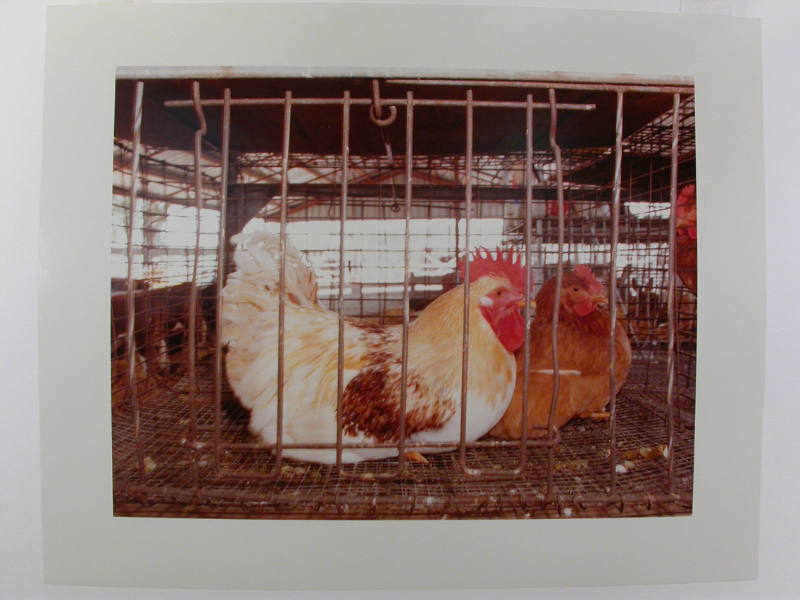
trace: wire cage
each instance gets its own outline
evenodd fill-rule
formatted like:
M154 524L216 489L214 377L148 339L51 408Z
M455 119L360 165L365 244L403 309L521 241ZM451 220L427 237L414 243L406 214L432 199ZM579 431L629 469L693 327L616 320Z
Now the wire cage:
M675 515L692 513L696 323L696 287L680 271L675 223L678 193L695 179L694 89L686 80L602 82L554 77L528 81L320 78L210 78L201 80L119 77L117 82L112 219L111 335L114 508L116 515L263 518L512 518ZM631 372L618 394L609 394L608 420L576 419L537 438L456 440L452 451L428 456L428 465L406 461L402 451L414 448L400 439L398 457L349 465L302 463L282 457L282 444L266 445L248 431L248 412L240 406L225 378L224 349L218 331L222 285L233 268L231 238L253 219L263 220L304 255L317 277L320 303L340 317L404 329L439 295L462 283L455 264L477 247L514 249L527 258L531 299L544 282L585 264L606 284L612 317L623 326L632 346Z

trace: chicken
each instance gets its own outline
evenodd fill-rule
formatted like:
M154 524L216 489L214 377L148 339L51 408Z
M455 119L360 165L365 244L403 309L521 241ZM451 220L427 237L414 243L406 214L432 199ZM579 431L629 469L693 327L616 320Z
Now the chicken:
M693 294L697 294L697 222L696 189L694 183L682 187L676 202L676 272L683 283Z
M547 205L547 215L557 217L559 214L558 200L550 200ZM563 203L563 209L564 215L568 215L571 210L571 205L569 201L565 200Z
M609 399L609 340L611 327L609 310L601 306L606 303L601 284L587 267L579 264L573 272L563 274L557 334L560 379L554 426L559 428L573 418L607 418L608 414L602 412ZM529 394L529 408L527 418L528 434L533 437L546 436L554 383L553 371L551 327L556 297L556 277L543 285L536 297L537 312L530 329ZM521 348L517 354L517 383L509 409L491 432L495 437L517 439L522 435L522 400L524 353ZM621 322L616 323L616 393L627 379L631 361L631 346Z
M134 297L135 347L150 371L164 375L178 374L187 360L191 283L183 283L168 287L154 288L136 282ZM199 358L204 358L211 352L216 325L214 316L216 303L216 283L198 288L197 315L197 353ZM111 328L112 346L118 349L126 347L128 320L128 309L127 292L117 291L111 293Z
M243 406L250 410L250 430L268 444L276 443L278 376L279 265L279 237L266 231L263 225L235 237L235 269L223 291L221 338L227 346L226 369L229 382ZM285 285L283 444L336 443L339 315L317 305L315 275L287 239ZM498 252L496 256L476 252L470 265L469 326L469 373L467 399L466 439L471 442L484 435L501 418L511 399L515 382L515 352L524 340L525 328L520 309L524 294L524 269L517 258ZM409 326L405 436L411 442L458 442L460 431L463 289L461 284L432 301ZM395 443L399 440L402 326L388 326L346 317L343 334L342 440L344 444ZM397 448L353 448L342 451L342 461L346 463L397 456ZM336 460L335 450L285 448L284 457L313 462L332 463ZM454 447L421 448L410 457L424 460L421 454L454 449Z

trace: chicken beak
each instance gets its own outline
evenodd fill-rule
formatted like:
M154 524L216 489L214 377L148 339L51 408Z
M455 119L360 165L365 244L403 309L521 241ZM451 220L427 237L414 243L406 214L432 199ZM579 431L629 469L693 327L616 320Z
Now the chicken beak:
M691 224L690 220L683 216L677 216L676 218L675 225L676 229L682 229L690 226Z
M608 298L602 295L594 295L591 300L594 304L598 306L607 306L609 301L608 302Z
M524 311L526 304L525 300L523 297L518 303L520 310ZM534 299L531 299L529 303L530 308L532 312L535 311L536 307L536 303Z

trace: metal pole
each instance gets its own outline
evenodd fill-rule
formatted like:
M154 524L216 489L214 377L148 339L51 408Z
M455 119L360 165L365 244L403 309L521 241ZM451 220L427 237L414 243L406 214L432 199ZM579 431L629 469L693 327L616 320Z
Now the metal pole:
M286 91L284 98L283 134L282 147L281 182L280 227L279 301L278 328L278 358L276 424L275 465L273 471L275 475L280 475L281 470L283 446L284 373L285 351L285 315L286 293L285 285L286 273L286 229L288 194L288 170L292 100L291 91Z
M402 473L405 467L405 441L408 367L408 341L410 314L409 298L410 290L410 267L409 262L410 240L410 223L412 206L413 142L413 92L407 91L406 124L405 217L404 240L404 277L403 300L403 327L402 334L401 369L400 419L398 453L399 457L398 473Z
M619 91L617 95L613 184L611 214L611 250L609 274L609 294L611 326L609 344L609 383L610 441L610 494L615 492L617 476L616 467L617 454L616 429L616 342L617 307L616 293L617 283L616 269L619 231L619 220L621 185L622 140L623 130L623 92Z
M221 455L220 438L221 434L222 354L221 330L222 316L222 292L225 274L225 258L227 201L230 153L230 88L225 88L223 99L222 146L222 167L220 187L219 218L216 288L216 300L215 365L215 386L214 390L215 406L215 464L217 471L220 467Z
M337 403L336 458L337 472L343 473L342 460L342 400L344 389L343 373L344 365L344 299L345 277L345 260L344 256L345 244L345 231L347 214L348 186L349 140L350 114L350 91L344 91L342 107L342 173L340 207L339 257L338 324L337 379Z
M555 299L551 324L551 333L553 376L553 391L548 419L548 438L553 435L553 429L560 385L560 379L558 349L558 336L557 332L560 308L560 298L563 276L563 253L565 221L564 216L564 206L563 173L560 147L557 143L557 110L555 90L551 87L548 91L550 106L550 122L549 141L554 155L556 166L557 188L558 226L558 252ZM548 473L547 492L549 496L553 491L554 449L552 445L548 451Z
M136 376L136 357L137 351L135 339L135 291L133 274L134 252L133 235L139 189L140 147L142 119L143 81L137 81L134 92L134 104L132 118L132 146L131 183L129 201L129 215L127 249L127 341L129 396L131 400L138 469L140 481L144 483L146 476L141 436L141 419Z
M198 485L197 442L197 421L196 398L197 378L196 371L197 303L198 299L197 278L200 247L201 213L203 206L203 189L201 160L202 146L202 138L207 134L207 124L200 101L199 82L195 81L192 87L193 99L195 103L195 112L199 122L199 128L195 131L194 140L194 164L195 210L195 241L192 266L189 301L189 322L188 333L189 337L188 370L188 391L190 415L189 424L189 442L193 457L190 463L193 484L196 490Z
M519 472L523 471L527 461L527 449L529 398L530 339L529 331L530 319L530 306L532 289L530 248L531 244L532 191L533 181L532 163L533 159L533 106L532 95L528 94L526 98L527 105L526 112L526 151L525 174L525 227L524 225L526 279L525 284L525 304L524 311L525 333L523 351L523 360L522 405Z
M677 175L679 131L680 117L680 95L676 93L673 97L673 119L671 135L670 199L669 259L668 286L668 369L667 404L667 491L671 492L673 484L674 458L674 411L673 407L675 388L675 316L676 266L675 262L676 252L676 231Z
M519 440L480 440L467 443L467 448L518 448ZM371 441L358 443L342 443L342 449L386 448L397 449L397 442L393 441L381 443ZM253 441L255 442L223 442L222 447L228 449L267 449L274 448L274 444ZM302 442L298 443L283 443L283 449L336 449L336 442L318 443ZM414 448L453 448L454 441L432 442L412 442L406 441L405 449ZM527 443L528 447L541 447L551 445L551 442L543 438L529 439ZM495 475L503 475L511 473L511 470L490 469L485 472ZM369 479L375 479L379 474L369 475ZM560 436L556 434L555 441L560 442Z
M466 147L465 170L465 220L464 251L463 257L464 265L463 328L462 351L462 366L460 412L460 426L459 449L460 463L464 473L469 473L470 469L466 466L466 447L467 403L468 392L469 326L470 274L470 218L472 203L472 169L473 147L473 91L469 88L466 93Z
M388 79L386 83L406 85L469 86L512 88L552 88L556 82L559 90L603 91L608 92L669 93L688 93L692 91L694 85L690 78L681 77L661 78L634 77L621 75L614 81L577 81L573 78L548 76L529 80L473 80L443 79Z
M436 107L464 107L468 105L464 100L414 99L413 106ZM279 98L236 98L231 101L233 106L258 106L279 105L284 101ZM339 98L294 98L293 104L298 105L321 106L335 106L343 104L343 100ZM526 102L504 101L472 101L470 106L482 108L526 108ZM556 107L560 110L567 110L590 111L595 110L596 104L561 103ZM170 100L164 102L164 106L170 108L194 106L190 100ZM390 98L381 100L381 106L406 106L406 98ZM364 106L373 104L373 100L365 98L354 98L348 103L352 106ZM216 99L202 100L202 106L222 106L223 101ZM544 110L549 108L549 103L533 103L534 108Z

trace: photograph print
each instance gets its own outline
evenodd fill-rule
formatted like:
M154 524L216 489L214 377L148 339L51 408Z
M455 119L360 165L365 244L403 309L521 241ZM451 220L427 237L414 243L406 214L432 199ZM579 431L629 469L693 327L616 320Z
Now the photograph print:
M692 514L698 292L694 90L692 78L536 73L524 79L276 76L250 69L120 68L116 80L111 207L110 355L114 514L118 516L286 519L510 519L683 516Z

